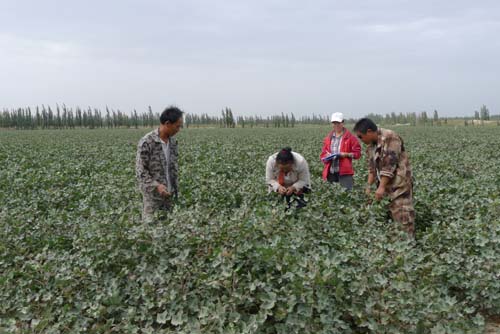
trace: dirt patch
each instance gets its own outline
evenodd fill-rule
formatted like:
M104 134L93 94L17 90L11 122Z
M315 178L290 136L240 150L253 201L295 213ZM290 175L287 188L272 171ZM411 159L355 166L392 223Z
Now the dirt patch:
M486 321L485 332L483 333L488 334L500 334L500 315L495 316L489 317L488 317Z

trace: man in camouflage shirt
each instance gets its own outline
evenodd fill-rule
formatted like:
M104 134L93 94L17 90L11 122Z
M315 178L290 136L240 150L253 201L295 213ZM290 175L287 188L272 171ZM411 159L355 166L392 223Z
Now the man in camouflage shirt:
M366 150L369 168L368 179L368 185L365 192L369 195L371 191L371 185L376 182L377 188L375 195L375 200L381 200L384 195L388 195L390 199L389 210L393 220L401 224L401 228L408 233L410 237L414 238L415 234L415 229L414 225L415 217L415 211L413 205L413 186L412 173L407 153L405 150L403 141L400 136L391 130L377 128L376 124L371 120L367 118L363 118L355 124L354 129L359 139L368 145Z
M162 113L160 117L160 124L159 128L147 134L139 141L136 159L136 175L143 198L143 211L142 218L144 222L152 222L154 218L154 213L159 210L165 212L171 209L172 203L172 197L177 196L178 186L178 153L177 142L174 136L179 131L183 124L182 111L176 107L168 107Z

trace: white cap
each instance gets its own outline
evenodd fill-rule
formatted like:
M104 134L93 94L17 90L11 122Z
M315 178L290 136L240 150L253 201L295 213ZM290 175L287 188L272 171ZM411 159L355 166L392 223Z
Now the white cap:
M344 118L343 119L343 114L339 112L338 112L331 114L331 122L343 122Z

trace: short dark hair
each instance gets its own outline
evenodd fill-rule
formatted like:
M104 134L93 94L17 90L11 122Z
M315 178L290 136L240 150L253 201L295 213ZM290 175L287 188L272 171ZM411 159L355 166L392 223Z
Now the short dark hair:
M164 125L167 121L170 123L174 123L178 121L182 116L184 112L177 107L175 106L169 106L164 110L160 116L160 123Z
M294 162L294 158L292 153L292 149L289 147L285 147L279 151L276 157L276 162L280 164L285 164L292 163Z
M353 131L355 132L359 132L363 134L366 134L368 130L376 131L378 130L377 126L371 119L367 118L363 118L359 120L358 120L354 126Z

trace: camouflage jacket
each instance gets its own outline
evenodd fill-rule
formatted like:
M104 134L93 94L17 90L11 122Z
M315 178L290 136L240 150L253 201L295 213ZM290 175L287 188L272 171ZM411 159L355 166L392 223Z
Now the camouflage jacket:
M167 186L167 179L166 170L167 164L158 129L156 129L143 137L138 144L136 160L136 175L140 189L144 195L149 195L155 197L159 196L155 188L161 184ZM178 149L175 137L170 137L169 142L170 160L168 164L168 172L174 195L177 195L178 187Z
M388 194L392 200L412 190L413 183L412 178L412 173L407 153L405 149L403 141L400 136L391 130L379 128L378 133L378 140L377 144L368 146L366 151L369 168L369 172L375 176L378 184L381 176L387 176L390 180L387 190Z

